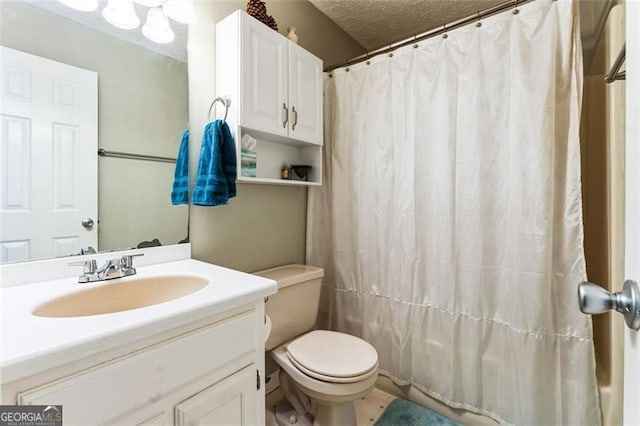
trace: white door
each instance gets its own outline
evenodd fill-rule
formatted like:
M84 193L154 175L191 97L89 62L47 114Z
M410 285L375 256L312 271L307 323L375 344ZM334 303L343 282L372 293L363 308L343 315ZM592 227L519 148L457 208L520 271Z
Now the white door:
M242 97L241 124L252 129L263 131L282 136L288 136L288 113L289 109L287 91L287 44L288 40L278 33L245 13L241 14L242 24Z
M640 282L640 99L638 95L640 91L640 1L627 1L625 5L626 9L626 108L625 197L625 278ZM640 425L640 333L625 327L624 401L624 407L623 420L625 425Z
M0 262L7 262L63 256L79 253L81 248L97 246L97 73L0 46L0 59L2 79L0 112L1 120L2 155L0 175L2 205L0 207ZM86 218L95 222L92 227L89 222L82 223Z
M253 364L219 382L177 405L175 409L175 426L218 425L257 425L256 407L258 390L256 388L256 368Z
M323 103L322 82L323 62L294 43L289 42L289 74L290 127L289 137L320 145L323 145Z

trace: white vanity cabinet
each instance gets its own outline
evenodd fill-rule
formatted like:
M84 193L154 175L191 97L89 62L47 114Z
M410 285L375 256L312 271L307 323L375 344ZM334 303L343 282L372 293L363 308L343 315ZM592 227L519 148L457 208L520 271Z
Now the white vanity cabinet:
M44 384L18 392L16 402L20 404L62 405L64 425L116 424L123 425L247 425L264 424L264 388L263 384L264 332L264 306L263 301L217 317L213 322L160 341L129 354Z
M323 105L322 75L323 71L323 61L239 9L216 25L216 92L218 96L229 96L231 103L227 120L235 137L238 150L238 181L244 182L298 185L319 185L322 181ZM247 134L257 141L256 177L251 177L241 174L241 137ZM291 181L282 181L279 174L284 165L300 164L312 166L309 182ZM221 106L217 105L217 117L222 116Z

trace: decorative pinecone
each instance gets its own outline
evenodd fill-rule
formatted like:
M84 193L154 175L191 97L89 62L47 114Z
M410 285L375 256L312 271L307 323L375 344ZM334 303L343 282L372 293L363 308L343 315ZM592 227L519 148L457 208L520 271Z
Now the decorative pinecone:
M267 11L265 2L261 0L248 0L246 8L247 13L266 25L277 31L278 27L275 20L272 16L267 14Z

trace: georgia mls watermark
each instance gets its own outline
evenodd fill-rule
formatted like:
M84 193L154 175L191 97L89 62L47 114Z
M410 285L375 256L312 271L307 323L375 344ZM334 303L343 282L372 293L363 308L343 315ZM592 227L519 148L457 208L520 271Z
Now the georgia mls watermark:
M0 405L0 426L62 426L62 405Z

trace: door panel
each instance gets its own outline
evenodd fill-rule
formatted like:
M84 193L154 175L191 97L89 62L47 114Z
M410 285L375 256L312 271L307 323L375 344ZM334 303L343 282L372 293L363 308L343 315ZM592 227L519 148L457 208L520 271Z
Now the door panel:
M256 376L256 367L252 364L244 369L211 386L176 406L175 411L176 426L215 425L252 425L257 423L256 408L257 401Z
M640 91L640 3L633 1L625 1L626 13L626 69L627 73L626 88L625 197L625 278L640 281L640 119L640 99L637 95ZM624 409L623 420L625 425L640 424L640 411L637 406L640 399L640 338L639 333L625 327L624 403Z
M287 135L283 105L288 107L287 90L287 40L278 33L252 18L243 14L241 18L245 20L242 26L243 35L242 70L242 113L241 122L243 126L283 136Z
M323 145L323 122L322 107L323 103L322 88L322 61L292 42L289 42L289 89L290 111L290 137L320 145Z
M82 219L89 217L97 221L97 79L96 73L0 46L2 62L2 103L1 116L2 160L1 164L2 200L0 215L0 262L8 262L79 254L80 248L91 246L97 249L97 225L88 230L81 225Z

